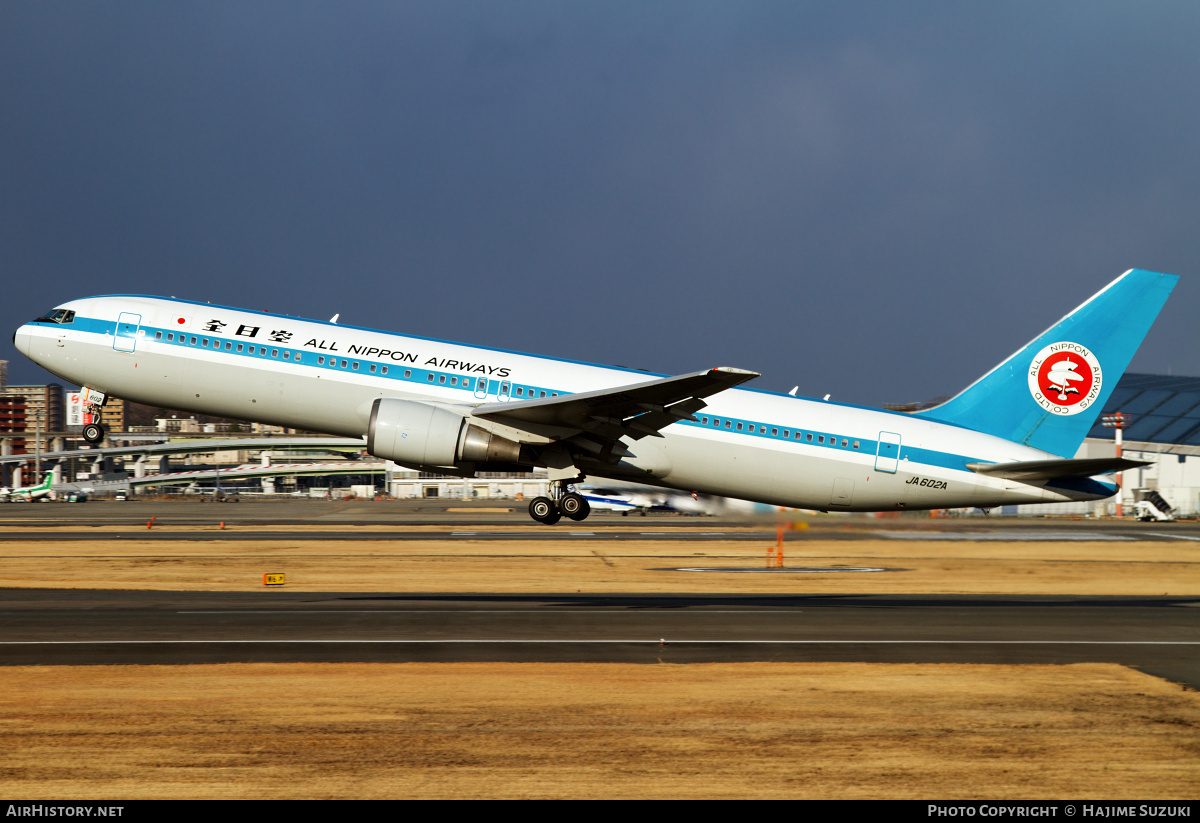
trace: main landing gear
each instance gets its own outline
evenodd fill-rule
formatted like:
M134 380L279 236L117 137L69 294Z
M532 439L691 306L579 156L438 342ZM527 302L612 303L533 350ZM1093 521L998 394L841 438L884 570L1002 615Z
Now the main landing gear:
M586 499L578 493L565 491L566 483L561 481L553 481L550 485L550 497L536 497L529 504L529 514L534 520L547 525L554 525L564 516L575 521L582 521L590 515L590 505ZM580 477L575 480L584 479Z

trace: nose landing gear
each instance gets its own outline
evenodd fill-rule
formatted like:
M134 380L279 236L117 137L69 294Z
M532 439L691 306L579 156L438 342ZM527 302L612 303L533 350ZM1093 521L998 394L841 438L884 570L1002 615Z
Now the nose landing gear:
M106 435L105 427L100 423L102 410L107 395L85 386L80 392L84 406L82 435L87 442L94 445L100 443Z

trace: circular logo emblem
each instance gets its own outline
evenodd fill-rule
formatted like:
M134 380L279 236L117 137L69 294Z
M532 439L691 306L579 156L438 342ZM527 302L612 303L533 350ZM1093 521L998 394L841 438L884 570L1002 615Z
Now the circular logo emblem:
M1028 382L1030 392L1034 399L1042 408L1051 413L1066 416L1077 414L1090 407L1099 396L1102 386L1102 371L1098 360L1090 350L1083 346L1070 342L1058 342L1046 346L1033 359L1029 367Z

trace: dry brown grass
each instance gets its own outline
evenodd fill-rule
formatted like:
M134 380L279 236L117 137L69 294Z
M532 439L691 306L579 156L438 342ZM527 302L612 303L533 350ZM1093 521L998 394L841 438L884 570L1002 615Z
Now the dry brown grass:
M1200 567L1193 542L999 542L880 540L813 540L786 543L788 566L884 566L901 571L864 574L753 575L671 572L670 567L764 567L769 541L606 541L567 537L552 541L495 540L417 541L311 541L298 536L292 541L168 541L126 540L8 543L0 562L0 586L226 591L259 588L264 572L285 572L289 589L305 591L505 592L756 593L933 593L1124 595L1200 595Z
M820 664L621 665L609 664L412 664L0 667L0 794L20 799L465 797L1034 798L1194 798L1200 789L1200 695L1115 665L1011 666ZM738 593L826 593L1200 594L1200 569L1192 542L1080 542L808 541L788 542L788 565L886 566L904 571L845 575L705 574L662 571L678 566L762 566L769 542L604 541L565 537L555 541L310 541L299 530L294 539L263 542L113 540L7 543L0 561L0 586L217 591L258 589L264 572L285 572L289 588L308 591Z
M1030 666L811 664L411 664L252 664L170 667L17 667L0 669L0 795L21 799L102 798L934 798L978 799L1195 798L1200 789L1200 695L1115 665Z

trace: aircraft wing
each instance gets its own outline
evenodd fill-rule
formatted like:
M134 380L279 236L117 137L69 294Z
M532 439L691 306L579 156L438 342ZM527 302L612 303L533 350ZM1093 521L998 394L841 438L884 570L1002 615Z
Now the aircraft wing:
M475 416L518 427L525 423L562 427L596 435L605 440L614 440L627 436L635 440L648 436L661 437L660 429L680 420L695 420L694 413L707 405L702 399L760 376L755 372L720 366L710 370L607 389L537 399L483 404L472 411Z
M966 467L977 473L1025 482L1087 477L1095 475L1150 465L1150 462L1123 458L1059 459L1028 461L995 464L991 463L969 463Z

